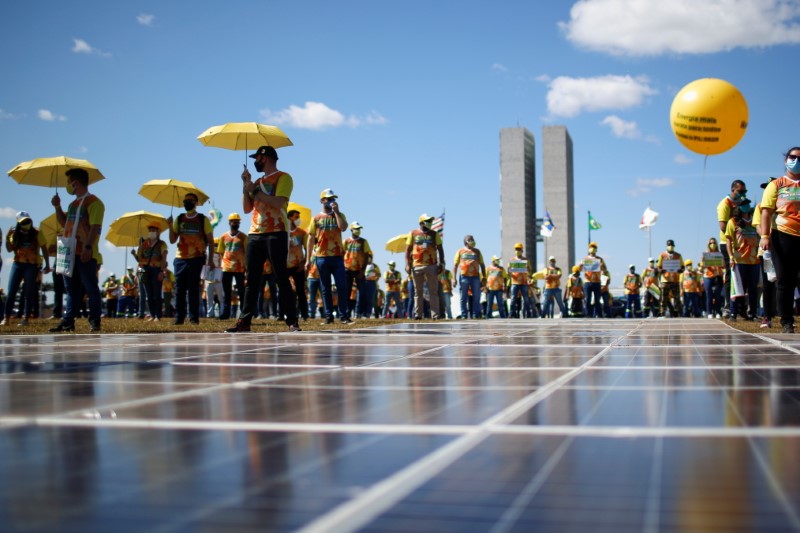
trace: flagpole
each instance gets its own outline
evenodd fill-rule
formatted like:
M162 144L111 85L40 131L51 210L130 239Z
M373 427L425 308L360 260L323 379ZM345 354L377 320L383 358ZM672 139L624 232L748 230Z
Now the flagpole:
M590 211L587 210L587 220L588 232L588 236L587 247L591 242L591 233L592 229L590 221L591 219L591 215Z

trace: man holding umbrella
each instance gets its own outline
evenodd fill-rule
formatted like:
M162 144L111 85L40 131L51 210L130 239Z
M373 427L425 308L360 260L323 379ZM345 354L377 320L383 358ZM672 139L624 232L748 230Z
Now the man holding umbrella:
M88 172L82 168L71 168L66 172L67 180L67 191L77 197L70 204L66 213L61 209L61 198L56 194L50 202L55 208L58 223L63 226L65 236L75 236L76 240L74 269L71 276L64 275L65 286L67 294L65 311L60 324L48 331L52 332L74 331L75 316L81 300L82 287L84 288L88 297L90 331L95 332L100 331L102 310L98 276L98 262L100 258L98 247L99 236L104 216L105 208L101 200L94 195L90 194L88 189L89 177Z
M280 307L290 331L301 331L297 321L296 298L292 288L287 270L287 261L290 229L287 217L287 205L293 189L293 179L290 175L277 169L278 154L272 146L261 146L251 158L255 159L254 166L258 172L264 172L263 176L253 182L249 171L245 168L241 175L243 182L243 208L245 213L252 213L251 222L246 249L246 261L247 265L245 299L240 317L234 326L225 331L232 333L250 331L252 319L255 314L262 271L265 260L269 259L278 281Z

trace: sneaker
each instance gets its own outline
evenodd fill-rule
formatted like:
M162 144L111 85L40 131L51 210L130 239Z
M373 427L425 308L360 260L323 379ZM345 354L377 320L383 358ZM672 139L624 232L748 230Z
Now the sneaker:
M99 321L95 321L97 322L90 322L90 332L100 332L101 330L101 326Z
M236 324L232 327L225 330L226 333L250 332L251 330L250 324L246 323L241 320L237 320Z
M332 324L334 323L334 319L331 315L331 317L327 317L323 323L323 325Z
M75 329L74 325L66 324L62 322L58 325L48 330L50 333L63 332L73 332L76 330Z
M288 326L289 330L289 332L298 332L302 331L300 327L299 328L299 324L296 323Z
M27 318L22 318L18 325L20 327L28 326L29 323Z
M151 320L154 322L160 322L160 318L156 317L155 317Z
M190 324L194 325L198 325L200 324L199 319L191 319L189 320Z
M795 332L794 329L794 325L792 324L785 324L783 325L782 326L782 333L788 334L792 334Z
M174 320L173 325L177 326L182 325L184 324L185 320L181 318L182 319L175 319L175 322Z
M712 313L710 314L708 314L707 317L709 319L714 319L715 317L716 316Z
M4 318L1 322L0 320L0 326L4 326L7 325L8 322L7 319Z
M352 324L353 322L350 318L346 317L344 317L339 321L343 324Z
M761 320L760 326L758 327L763 328L771 328L771 321L768 317L763 317Z

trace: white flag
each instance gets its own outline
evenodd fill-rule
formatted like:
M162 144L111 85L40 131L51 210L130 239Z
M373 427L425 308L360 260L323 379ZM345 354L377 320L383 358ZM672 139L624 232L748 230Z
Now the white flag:
M648 207L645 210L642 216L639 226L640 229L647 229L654 225L659 215L658 213Z

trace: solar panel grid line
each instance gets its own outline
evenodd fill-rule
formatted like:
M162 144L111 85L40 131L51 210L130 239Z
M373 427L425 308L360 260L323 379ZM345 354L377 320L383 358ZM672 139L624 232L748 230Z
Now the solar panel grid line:
M453 463L484 440L491 434L489 428L510 421L540 401L598 359L619 340L619 339L587 362L554 380L491 417L455 441L435 451L372 487L364 493L306 525L301 531L305 532L352 531L366 524Z

